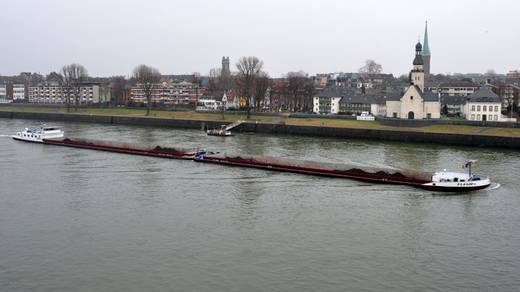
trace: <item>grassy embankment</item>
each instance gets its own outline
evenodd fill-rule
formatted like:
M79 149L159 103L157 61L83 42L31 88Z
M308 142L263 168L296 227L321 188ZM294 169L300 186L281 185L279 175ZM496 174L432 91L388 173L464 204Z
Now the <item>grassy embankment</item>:
M422 127L396 127L383 125L376 121L362 121L328 118L288 118L277 116L256 115L252 114L250 120L254 121L282 123L288 125L315 126L330 127L340 127L364 129L374 129L404 131L463 134L471 134L520 137L520 128L500 128L482 127L462 125L434 125ZM201 120L224 121L246 120L246 114L225 113L223 118L222 113L181 112L158 110L152 110L149 117ZM101 115L126 116L145 116L146 110L142 109L118 108L79 108L76 113L72 108L70 113ZM41 107L17 106L1 105L0 111L50 112L61 112L66 113L66 107Z

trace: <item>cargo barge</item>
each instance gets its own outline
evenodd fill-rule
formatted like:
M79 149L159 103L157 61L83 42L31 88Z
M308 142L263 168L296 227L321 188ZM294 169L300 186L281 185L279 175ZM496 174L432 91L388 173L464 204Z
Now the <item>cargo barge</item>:
M120 153L157 157L177 159L185 159L192 160L197 151L196 149L173 148L169 147L153 146L143 146L127 143L107 141L73 138L65 138L61 139L43 139L44 144L70 147L88 149L106 151Z
M434 191L459 192L478 190L490 186L490 180L471 173L462 173L448 172L444 171L432 173L417 171L411 171L389 168L374 168L354 165L294 160L275 157L251 155L231 155L209 154L204 152L200 152L195 155L194 160L198 162L203 162L235 166L255 168L288 172L333 177L355 179L365 181L381 183L406 185Z
M490 179L486 177L481 177L471 172L471 166L475 161L467 161L464 167L469 168L468 173L461 173L444 171L432 173L416 171L411 171L392 168L375 168L363 166L287 159L267 156L249 155L227 155L210 152L203 150L154 146L144 146L127 143L75 138L62 138L64 132L60 130L61 135L51 138L46 138L42 131L29 131L26 128L26 132L20 132L12 138L28 142L35 142L34 139L43 144L87 149L165 158L193 160L198 162L202 162L227 165L280 171L296 173L362 180L371 182L407 185L435 191L464 192L488 188L491 184Z

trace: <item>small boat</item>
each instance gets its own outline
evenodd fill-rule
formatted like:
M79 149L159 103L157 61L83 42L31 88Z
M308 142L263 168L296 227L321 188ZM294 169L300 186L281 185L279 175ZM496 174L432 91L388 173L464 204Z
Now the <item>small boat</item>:
M472 173L471 168L472 164L476 162L476 160L470 160L465 163L463 167L469 169L468 173L450 172L444 170L440 172L435 172L432 176L432 181L428 183L423 184L419 187L425 189L437 191L458 192L470 191L482 189L489 187L492 183L488 177L482 177L479 175Z
M23 141L30 142L43 143L43 139L55 139L64 137L64 131L59 128L53 127L41 126L43 127L29 128L25 128L23 131L19 132L12 136L13 139Z
M207 135L214 136L233 136L233 134L231 132L231 131L224 129L227 127L224 125L219 129L211 129L206 131Z
M241 125L244 121L239 120L227 125L221 125L221 127L220 128L212 129L206 131L207 135L218 136L233 136L232 132L230 130Z

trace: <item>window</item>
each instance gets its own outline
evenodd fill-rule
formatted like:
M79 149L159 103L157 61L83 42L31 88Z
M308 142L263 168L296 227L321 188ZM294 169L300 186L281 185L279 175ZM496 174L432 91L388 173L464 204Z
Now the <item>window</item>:
M410 96L410 100L413 100L413 96Z
M397 118L397 113L395 112L393 112L393 118Z
M497 121L498 121L498 116L496 115L494 115L494 120Z
M480 111L481 109L480 105L477 106L477 111Z
M477 114L477 120L481 121L479 120L481 120L481 115L479 114Z
M487 106L485 105L484 104L483 109L484 112L487 111Z
M498 109L498 106L494 106L494 111L496 112L500 111Z
M427 113L427 119L431 119L431 113Z
M471 110L471 111L475 111L475 105L472 105Z

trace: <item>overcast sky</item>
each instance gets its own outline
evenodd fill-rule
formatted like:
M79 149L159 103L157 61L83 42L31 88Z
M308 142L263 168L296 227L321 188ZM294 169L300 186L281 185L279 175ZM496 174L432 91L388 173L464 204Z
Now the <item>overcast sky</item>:
M231 56L232 68L240 56L255 55L264 61L266 70L271 76L278 77L289 71L303 70L311 74L336 71L355 72L361 67L366 59L373 59L382 64L384 72L398 75L409 72L418 36L423 36L425 19L429 22L432 73L483 72L490 68L501 74L520 67L519 49L520 45L520 0L479 1L475 0L382 1L366 0L250 0L163 0L119 1L113 0L1 0L0 75L13 75L23 71L37 72L44 74L58 70L65 64L76 62L84 65L92 76L129 75L135 66L142 63L156 67L164 74L199 73L207 74L211 68L220 67L221 56Z

